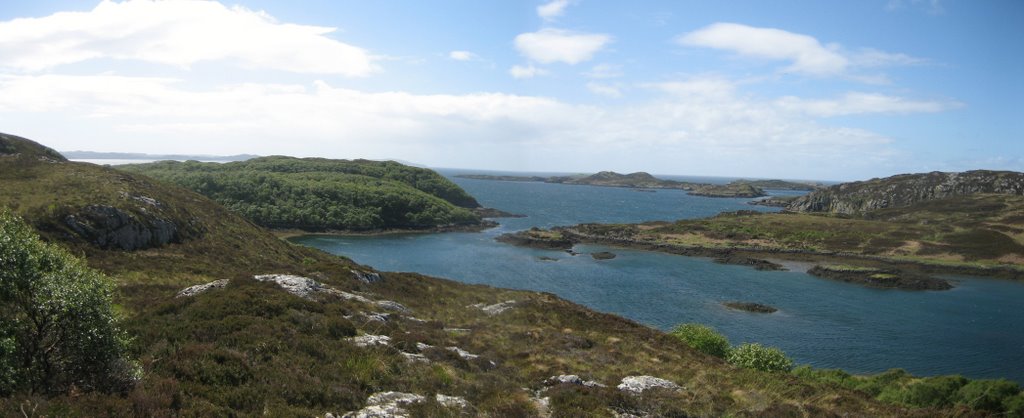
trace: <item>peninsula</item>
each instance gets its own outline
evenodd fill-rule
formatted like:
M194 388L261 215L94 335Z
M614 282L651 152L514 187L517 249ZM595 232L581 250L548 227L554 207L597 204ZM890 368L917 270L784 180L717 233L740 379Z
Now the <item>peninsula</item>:
M554 176L547 177L533 176L466 174L454 177L480 180L537 182L608 187L622 187L642 189L675 189L688 191L689 194L706 197L743 198L749 198L767 196L763 189L794 190L815 190L819 185L815 183L807 183L778 180L738 180L725 184L700 183L660 179L646 172L638 172L627 174L622 174L610 171L603 171L592 175Z

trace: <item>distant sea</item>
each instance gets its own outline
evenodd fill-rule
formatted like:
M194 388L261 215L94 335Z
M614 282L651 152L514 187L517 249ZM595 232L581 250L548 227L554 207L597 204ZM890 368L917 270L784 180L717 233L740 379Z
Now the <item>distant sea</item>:
M642 193L631 189L539 183L475 180L450 177L486 206L529 216L517 219L499 219L500 227L478 233L410 234L372 237L302 236L293 241L349 257L382 270L416 272L473 283L550 292L600 311L613 313L665 331L679 323L696 322L711 325L726 335L732 343L757 342L781 348L799 363L825 368L841 368L854 373L872 373L900 367L918 375L960 374L975 378L1007 378L1024 383L1024 328L1018 324L1024 316L1024 284L996 279L951 276L957 287L949 291L909 291L873 289L817 278L804 273L808 266L790 262L791 271L769 272L742 266L716 264L708 259L589 245L577 246L578 255L511 246L493 241L499 234L534 227L547 227L588 222L618 223L703 217L726 211L745 210L771 211L776 209L745 204L749 199L727 199L690 196L676 189ZM772 315L728 310L720 304L726 301L746 301L770 304L780 310ZM608 250L619 256L598 262L585 253ZM733 179L673 176L674 179L723 183ZM792 191L768 191L774 195L800 194ZM470 171L439 170L449 176ZM558 261L544 261L539 257L552 257ZM478 174L510 174L472 171Z

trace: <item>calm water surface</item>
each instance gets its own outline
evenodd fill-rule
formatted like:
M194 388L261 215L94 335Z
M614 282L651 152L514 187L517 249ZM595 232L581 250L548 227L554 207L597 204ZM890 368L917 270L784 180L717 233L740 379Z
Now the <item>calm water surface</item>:
M382 270L411 271L473 283L550 292L598 310L613 313L665 330L685 321L709 324L725 334L733 343L758 342L782 348L798 362L819 367L839 367L855 373L877 372L898 366L919 375L960 374L972 377L1006 377L1024 383L1024 328L1019 325L1024 316L1024 284L981 278L955 277L957 287L950 291L917 292L873 289L815 278L804 273L798 264L787 272L763 272L748 267L716 264L706 259L588 245L577 246L577 252L612 251L619 257L604 261L558 252L516 247L493 241L498 234L536 226L543 227L590 222L634 222L710 216L723 211L747 209L765 211L773 209L744 204L748 199L717 199L688 196L682 191L662 190L652 193L623 189L522 182L502 182L452 178L484 205L529 216L521 219L500 219L501 227L479 233L417 234L370 237L305 236L294 241L346 256ZM780 311L769 315L727 310L720 303L729 300L752 301L776 306ZM558 258L554 261L540 261L541 256Z

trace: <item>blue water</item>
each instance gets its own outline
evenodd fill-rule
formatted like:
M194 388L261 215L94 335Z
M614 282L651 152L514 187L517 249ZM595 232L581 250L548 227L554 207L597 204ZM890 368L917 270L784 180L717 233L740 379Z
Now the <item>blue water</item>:
M957 287L949 291L906 291L870 289L855 285L824 280L807 275L796 262L788 272L763 272L748 267L716 264L707 259L588 245L577 246L578 257L562 252L515 247L493 241L498 234L536 226L547 227L585 222L620 223L710 216L726 210L774 210L744 203L749 199L718 199L688 196L682 191L662 190L652 193L624 189L523 182L502 182L452 178L484 205L529 216L521 219L500 219L501 227L479 233L409 234L369 237L310 236L295 238L296 242L320 248L384 270L417 272L471 283L550 292L600 311L617 314L663 330L687 321L708 324L725 334L733 343L758 342L781 348L799 363L863 373L877 372L898 367L919 375L958 374L980 378L1008 378L1024 383L1024 328L1019 325L1024 316L1024 284L984 278L954 277ZM720 303L729 300L752 301L776 306L780 311L767 315L727 310ZM612 250L618 258L598 262L585 253ZM541 261L542 255L559 261Z

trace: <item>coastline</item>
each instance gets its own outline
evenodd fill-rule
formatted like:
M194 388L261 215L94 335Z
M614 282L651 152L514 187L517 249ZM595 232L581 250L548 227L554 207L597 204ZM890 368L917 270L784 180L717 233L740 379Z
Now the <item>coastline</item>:
M569 242L575 244L595 244L646 251L652 251L685 256L716 259L740 258L762 259L767 258L798 262L823 263L835 264L852 261L882 267L893 267L903 269L910 273L937 275L963 275L987 277L1018 281L1024 281L1024 269L1007 266L983 266L911 260L843 252L816 251L804 249L753 247L714 247L641 241L627 238L606 237L582 233L566 226L552 229L549 233L557 233L559 239L546 239L534 236L527 239L523 237L528 231L502 235L500 240L517 245L546 249L566 249L564 243ZM507 236L518 235L517 239L510 240Z
M445 226L426 228L394 228L367 230L341 230L331 229L327 230L311 231L294 228L268 228L274 235L281 239L287 239L302 236L363 236L367 237L406 234L425 234L455 232L479 232L499 226L497 222L486 220L484 222L474 225L467 225Z

